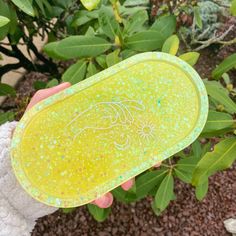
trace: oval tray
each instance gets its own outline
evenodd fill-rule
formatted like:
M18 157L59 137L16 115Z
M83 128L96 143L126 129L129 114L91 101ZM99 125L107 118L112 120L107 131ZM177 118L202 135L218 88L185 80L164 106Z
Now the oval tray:
M48 205L59 207L73 207L85 204L97 198L131 178L137 175L188 146L198 137L206 121L208 110L208 100L206 91L202 80L193 68L179 58L163 53L149 52L136 55L113 66L38 103L24 115L15 130L11 148L12 165L17 178L24 189L34 198Z

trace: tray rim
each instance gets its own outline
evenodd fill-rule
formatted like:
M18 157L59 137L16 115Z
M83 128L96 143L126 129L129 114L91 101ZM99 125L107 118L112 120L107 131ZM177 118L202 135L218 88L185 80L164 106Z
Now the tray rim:
M12 138L10 149L11 162L16 178L25 191L35 199L47 205L61 208L74 207L86 204L94 200L94 192L96 192L96 196L98 197L112 190L129 179L134 177L153 166L156 162L164 160L185 148L195 141L200 134L206 122L208 114L208 96L203 81L193 67L192 67L184 61L177 57L166 53L158 52L148 52L135 55L86 79L46 99L41 101L25 113L17 125ZM199 116L195 127L189 135L179 143L166 151L152 158L139 166L134 174L127 172L121 177L124 179L116 179L110 182L109 186L102 186L98 187L87 193L87 197L81 197L69 199L67 198L63 199L40 192L36 187L32 186L23 171L20 165L17 149L20 143L21 136L23 135L24 129L34 116L36 114L43 109L47 108L55 102L59 102L71 96L75 93L87 88L103 80L120 71L145 60L152 60L163 61L179 67L184 73L188 74L190 79L191 79L199 93L199 99L200 105ZM106 190L104 193L104 187Z

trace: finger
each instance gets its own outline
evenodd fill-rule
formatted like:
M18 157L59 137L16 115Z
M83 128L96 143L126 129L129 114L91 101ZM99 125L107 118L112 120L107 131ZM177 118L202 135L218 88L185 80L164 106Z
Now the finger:
M101 208L107 208L111 206L113 201L113 195L109 192L107 193L101 197L97 199L92 202L91 203L96 205Z
M130 189L130 187L131 189L133 185L135 180L134 178L131 179L121 185L122 188L126 191Z
M50 95L49 96L53 94L55 94L65 89L66 88L70 87L72 85L68 82L63 82L65 83L62 83L58 85L51 88L45 89L45 90L44 94L46 95Z
M153 166L157 168L161 166L162 162L158 162L156 165Z
M40 90L36 92L34 96L32 98L26 109L26 111L28 110L36 104L42 100L47 98L52 95L57 93L65 89L66 88L70 87L70 83L68 82L64 82L66 83L63 83L57 86L51 88L45 89Z

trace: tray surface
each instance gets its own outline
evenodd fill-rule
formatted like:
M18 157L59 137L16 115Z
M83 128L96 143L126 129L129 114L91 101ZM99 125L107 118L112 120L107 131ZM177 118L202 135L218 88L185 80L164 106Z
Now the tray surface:
M12 165L17 178L22 186L31 196L48 205L59 207L73 207L85 204L95 199L149 168L156 163L165 159L181 150L193 142L199 135L206 121L208 109L208 100L205 88L201 79L194 69L182 60L169 54L152 52L139 54L109 68L38 103L23 116L14 133L11 148Z

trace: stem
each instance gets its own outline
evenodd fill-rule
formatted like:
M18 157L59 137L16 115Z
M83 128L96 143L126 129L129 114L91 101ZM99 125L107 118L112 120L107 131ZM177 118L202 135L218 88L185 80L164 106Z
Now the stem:
M21 64L19 61L19 63L11 64L7 64L3 66L0 67L0 80L2 76L6 73L13 70L18 69L23 66Z

